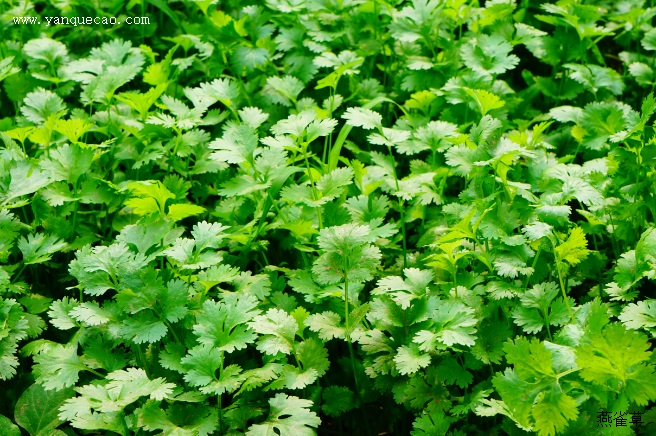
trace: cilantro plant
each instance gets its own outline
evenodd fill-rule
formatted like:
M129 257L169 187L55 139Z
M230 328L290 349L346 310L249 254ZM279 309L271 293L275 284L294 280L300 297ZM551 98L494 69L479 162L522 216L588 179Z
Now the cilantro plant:
M656 132L653 115L656 110L656 8L648 1L382 0L213 0L82 2L17 0L0 4L0 387L0 435L156 435L293 436L318 435L650 435L656 418L656 356L651 348L656 331ZM123 23L114 25L55 24L87 15ZM146 25L128 25L128 17L147 17ZM19 17L34 17L43 24L30 24Z

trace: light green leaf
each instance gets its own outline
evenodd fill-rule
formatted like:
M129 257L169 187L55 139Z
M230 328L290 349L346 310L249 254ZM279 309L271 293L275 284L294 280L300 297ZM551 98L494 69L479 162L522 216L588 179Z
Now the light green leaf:
M415 344L411 344L410 346L404 345L398 348L397 353L394 358L394 360L397 369L401 375L405 375L412 374L418 371L419 369L424 368L431 364L431 355L421 353L418 346Z
M28 265L46 262L50 260L53 254L66 248L68 244L60 240L55 235L47 235L40 233L28 235L27 238L21 238L17 245L23 255L23 260L24 264Z
M357 107L349 107L341 118L344 118L349 126L360 127L364 129L369 130L382 127L382 116L378 113L368 109Z
M239 296L235 294L231 294L219 302L208 300L203 305L203 310L198 313L193 330L201 344L211 346L229 353L246 347L248 343L253 343L258 336L253 332L249 331L246 324L259 314L260 310L256 309L258 302L254 296Z
M313 436L316 434L315 430L321 422L320 418L313 412L308 409L313 405L312 401L298 398L280 393L269 400L270 409L268 417L263 423L252 425L247 431L246 436L278 436L282 435L307 436Z
M274 355L280 352L287 354L291 353L294 348L294 340L298 327L296 320L283 310L271 308L267 311L265 315L259 315L253 318L253 321L247 323L250 328L261 335L258 339L257 344L257 349L266 354Z

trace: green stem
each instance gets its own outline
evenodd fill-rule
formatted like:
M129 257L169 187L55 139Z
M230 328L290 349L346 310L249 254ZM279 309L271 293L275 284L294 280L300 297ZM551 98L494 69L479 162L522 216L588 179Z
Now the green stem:
M148 378L150 379L150 371L149 371L145 356L142 349L141 350L141 345L137 344L138 345L135 345L137 357L140 361L141 359L141 364Z
M400 205L401 224L402 236L403 260L404 269L407 269L408 266L407 261L407 239L405 223L405 212L404 201L402 198L399 203ZM400 189L398 179L396 171L396 163L392 151L391 146L388 146L388 150L393 166L393 170L392 172L395 183L395 187L398 192Z
M344 261L344 276L345 314L345 337L347 341L353 374L356 392L356 395L362 405L362 398L355 360L355 356L350 335L349 303L349 296L348 292L349 290L348 269L349 267L348 256L345 256ZM370 424L366 413L364 414L365 426L367 429L367 434L372 434Z
M546 310L542 312L542 314L545 320L545 324L548 335L550 341L553 342L553 338L550 329L550 319L548 315L547 310Z
M581 370L582 368L577 367L577 368L570 369L560 373L556 375L556 378L559 379L563 377L573 373Z
M566 305L572 321L574 321L574 315L569 303L561 271L561 262L558 256L556 256L556 267L560 284L561 290L563 297L564 301Z
M102 374L98 372L97 371L87 367L84 367L84 369L99 377L103 379L105 378L105 375Z
M79 199L76 199L74 206L73 216L72 221L72 225L71 240L72 242L75 237L76 225L77 221L77 217L79 205ZM78 183L77 180L74 186L74 197L77 197L78 193Z
M349 265L348 258L349 257L345 256L344 261L344 277L345 313L345 337L347 341L350 356L353 372L355 385L358 396L360 395L359 383L356 370L355 359L350 334L349 304L349 288L348 271Z
M313 200L318 200L318 191L313 180L309 163L307 156L307 148L309 144L303 144L303 156L308 176L312 188L313 196ZM322 209L320 205L317 209L318 225L319 229L323 229L322 216Z
M541 247L539 247L537 252L531 267L534 271L539 257L541 253ZM527 287L530 279L530 275L527 275L523 287L523 288L525 291Z
M163 318L163 322L164 322L168 329L171 333L175 341L180 345L184 345L184 344L180 339L173 328L172 324L165 318Z
M223 412L222 409L222 394L217 394L218 417L218 423L219 435L222 435ZM221 378L223 370L224 360L224 353L222 350L220 354L219 371L219 379Z

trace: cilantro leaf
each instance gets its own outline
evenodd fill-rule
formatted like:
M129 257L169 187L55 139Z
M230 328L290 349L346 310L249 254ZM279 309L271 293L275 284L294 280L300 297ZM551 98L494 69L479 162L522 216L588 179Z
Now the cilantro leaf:
M554 371L551 351L546 348L544 344L535 339L529 340L521 337L513 341L507 342L504 348L508 362L514 368L506 368L503 374L497 374L492 381L495 388L509 409L513 418L524 428L532 428L537 431L539 435L552 436L566 428L569 421L575 420L578 416L577 401L566 393L561 385L559 375Z
M267 418L262 424L254 424L248 430L246 436L273 436L283 434L292 434L300 436L313 436L316 432L312 429L318 427L321 421L315 412L308 410L313 405L312 401L298 398L280 393L269 400L270 410Z
M624 393L630 402L634 402L638 405L645 405L656 398L656 370L651 359L650 344L644 334L626 330L622 324L610 324L600 332L596 332L590 335L590 341L581 345L577 350L577 363L581 369L580 375L583 379L612 391Z
M254 296L239 296L231 294L220 302L206 301L203 305L203 310L196 315L196 323L192 329L197 336L200 343L229 353L244 348L250 343L254 342L257 336L254 332L248 330L246 323L252 321L254 317L259 315L260 311L256 309L258 302Z
M467 346L474 346L476 337L475 337L477 320L474 316L474 310L461 303L448 301L442 301L433 313L432 318L435 324L434 331L424 330L419 331L414 338L413 342L419 344L419 349L426 352L430 351L443 344L450 347L456 344Z
M87 369L83 362L78 358L78 345L65 345L55 344L47 347L34 357L35 364L33 368L37 382L41 383L48 391L53 389L60 390L72 386L78 381L80 372Z
M294 340L298 327L296 320L283 310L270 308L265 315L255 316L252 321L248 323L249 328L261 335L257 341L257 349L266 354L274 355L280 352L287 354L291 353L294 348Z
M53 254L66 248L68 244L60 240L55 235L46 235L41 233L37 233L26 238L21 238L18 243L18 247L23 254L23 262L28 265L46 262L51 259Z
M370 130L375 128L382 127L382 116L376 112L369 109L354 107L349 107L342 117L346 120L348 125L356 127L362 127L363 129Z
M512 315L515 323L529 333L533 334L541 331L544 327L564 325L569 319L569 314L567 307L562 298L556 299L560 291L557 284L553 282L548 282L535 285L531 290L520 296L521 305L515 308ZM573 300L569 303L573 306Z
M489 35L482 34L471 40L469 44L463 44L461 47L461 55L465 64L474 71L487 74L500 74L512 69L519 63L519 58L515 55L509 53L512 51L512 45L501 36L497 34Z
M347 412L355 407L354 394L349 388L340 386L328 386L323 392L322 397L323 401L322 408L323 412L331 416L339 416L345 412Z
M409 346L403 345L397 349L397 353L393 359L400 374L404 375L416 373L419 369L424 368L430 365L431 359L430 355L421 353L418 346L414 343Z

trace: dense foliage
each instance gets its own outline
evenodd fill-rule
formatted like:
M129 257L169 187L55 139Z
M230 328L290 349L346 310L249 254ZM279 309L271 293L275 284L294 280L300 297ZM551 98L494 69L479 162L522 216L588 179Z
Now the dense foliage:
M8 1L0 6L0 435L164 434L181 435L386 435L655 434L656 358L650 344L656 332L656 190L656 139L652 118L656 105L656 30L652 0L595 1L351 0L113 0ZM117 17L118 25L56 25L51 17ZM126 17L149 17L150 25L125 25ZM41 24L14 24L20 16L40 16Z

